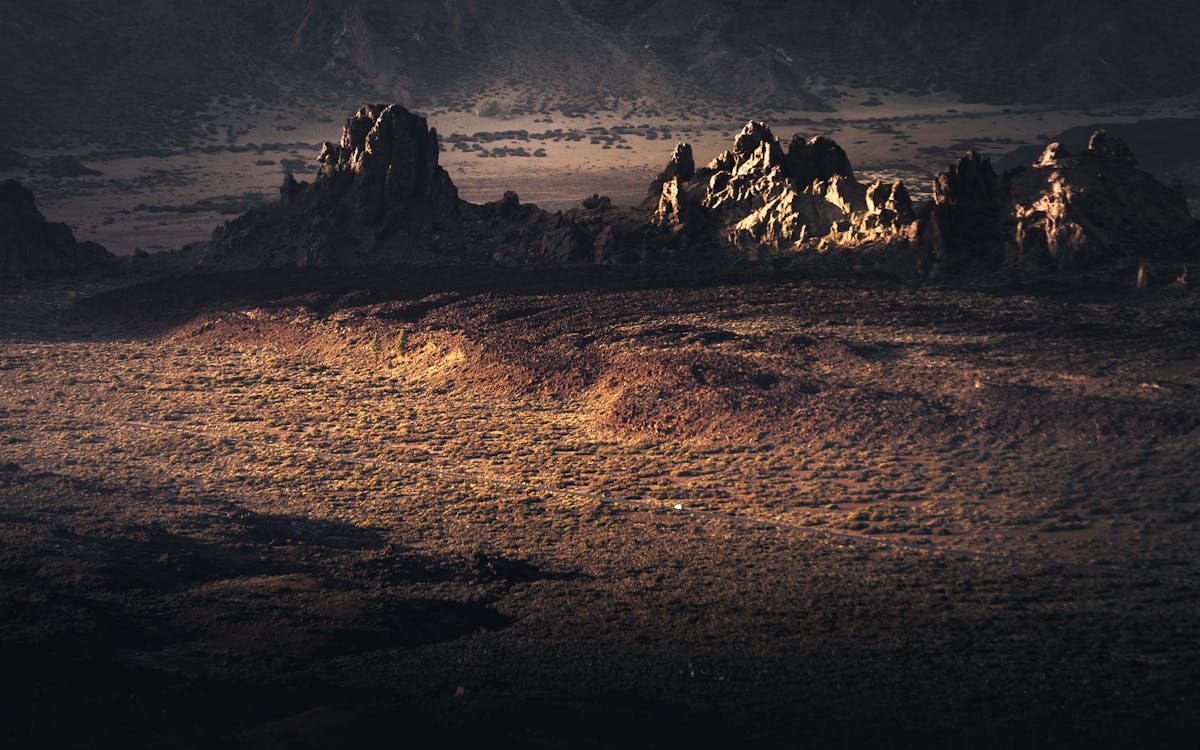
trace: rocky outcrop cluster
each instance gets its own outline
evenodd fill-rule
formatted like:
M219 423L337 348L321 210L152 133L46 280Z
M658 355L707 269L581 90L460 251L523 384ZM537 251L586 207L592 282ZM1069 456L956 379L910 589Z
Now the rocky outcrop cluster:
M343 194L349 198L348 205L356 214L354 218L361 223L383 227L385 232L392 226L417 221L446 224L458 220L459 202L457 190L449 176L439 164L439 143L436 130L427 127L425 119L397 105L375 105L363 107L345 123L340 143L325 142L318 159L321 165L318 178L323 189Z
M933 209L921 229L921 246L927 250L927 268L932 274L963 269L973 265L1039 268L1079 269L1139 257L1177 258L1187 254L1196 246L1197 228L1182 190L1164 185L1139 167L1128 144L1097 130L1084 151L1074 154L1058 143L1049 144L1035 163L998 176L988 160L970 152L934 180Z
M18 181L8 180L0 184L0 280L9 280L87 270L101 266L111 261L113 257L101 246L92 242L78 242L67 224L48 222L37 208L33 194Z
M1080 268L1130 256L1170 253L1174 247L1194 248L1196 229L1182 194L1141 171L1126 144L1099 131L1084 152L1075 155L1052 143L1034 165L1000 175L979 154L968 153L934 179L931 199L916 207L904 183L860 183L844 150L830 138L794 136L785 146L763 122L748 122L729 150L698 167L691 146L679 143L641 207L621 208L597 194L572 211L551 213L520 201L514 192L483 206L464 202L440 164L437 133L422 118L397 105L364 106L345 123L340 141L323 146L317 178L310 184L286 177L277 203L250 212L216 231L201 261L215 266L314 265L329 266L384 263L443 256L517 264L566 264L650 262L700 253L726 253L732 247L747 257L777 256L814 250L892 251L891 270L926 275L1003 266Z
M1050 144L1035 165L1006 176L1009 204L1004 208L1010 212L1012 260L1026 264L1050 264L1065 268L1083 267L1114 258L1170 254L1182 244L1187 244L1196 229L1183 190L1164 185L1139 167L1130 148L1122 141L1097 130L1084 151L1073 155L1058 144Z
M1054 143L1030 166L998 175L988 160L971 151L934 178L931 200L917 210L904 184L859 183L844 150L829 138L795 136L785 148L764 123L749 122L729 149L704 167L695 168L691 147L682 143L651 188L650 222L686 239L685 245L731 246L748 253L814 250L911 248L915 273L934 275L976 267L1083 268L1140 255L1160 257L1194 249L1197 232L1182 191L1163 185L1139 167L1128 145L1098 130L1085 152L1074 154Z
M646 222L643 215L632 209L616 209L609 198L595 194L574 211L552 213L522 202L512 191L496 202L476 206L461 200L451 178L439 164L438 133L427 126L425 119L395 104L364 106L345 123L339 143L325 143L319 156L320 168L313 183L298 182L290 173L282 182L279 202L249 212L219 229L201 254L200 264L208 267L327 266L372 264L437 257L449 257L519 264L623 263L650 260L670 251L678 243L669 233Z
M765 123L749 122L737 137L732 147L704 167L694 168L691 147L684 143L677 147L670 162L652 187L651 202L655 206L653 222L696 240L719 240L741 248L798 249L813 245L859 243L905 236L915 220L911 198L903 183L865 185L857 181L845 151L830 139L819 136L808 140L795 135L786 150Z

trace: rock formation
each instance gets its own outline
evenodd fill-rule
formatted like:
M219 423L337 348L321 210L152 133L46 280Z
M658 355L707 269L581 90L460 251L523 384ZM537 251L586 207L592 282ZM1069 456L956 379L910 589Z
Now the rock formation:
M311 184L285 176L277 203L251 211L218 229L208 246L200 249L200 266L216 268L276 266L345 266L445 257L516 264L555 264L636 262L661 257L681 244L670 233L649 224L636 209L614 209L609 198L595 194L574 211L552 213L522 202L513 191L498 201L477 206L461 200L451 179L439 164L438 134L421 117L396 104L365 106L346 121L339 143L326 143L319 156L320 170ZM680 153L679 168L691 158ZM677 169L675 174L690 174L691 168Z
M57 274L96 268L112 260L112 256L100 245L90 242L77 242L70 228L65 224L48 222L37 208L33 194L17 181L8 180L0 184L0 280L20 279L32 276Z
M1059 143L1049 144L1035 163L998 177L988 161L970 152L934 180L934 207L921 231L922 246L926 249L928 270L934 275L975 265L1029 268L1050 267L1077 269L1138 257L1181 258L1196 247L1197 225L1190 215L1185 196L1178 190L1164 185L1138 167L1131 149L1122 141L1097 130L1084 151L1074 155Z
M953 165L935 177L933 184L933 207L921 227L921 240L926 252L922 272L937 275L962 268L973 259L990 255L1002 240L1003 192L1001 181L993 169L990 161L971 151L964 155Z
M933 180L931 203L918 212L904 183L860 183L844 150L828 137L793 137L786 148L763 122L748 122L729 150L697 168L691 146L679 143L640 207L619 208L597 193L571 211L552 213L522 202L512 191L496 202L476 206L461 200L447 173L438 165L438 137L422 118L397 105L364 106L345 123L340 141L323 146L317 178L309 185L288 174L280 188L280 202L250 212L217 230L200 264L212 267L375 264L432 257L450 257L510 264L642 263L705 253L752 258L837 249L863 252L909 250L890 259L908 264L907 273L932 275L1005 266L1079 268L1140 255L1161 257L1194 249L1196 229L1182 194L1141 171L1127 145L1098 131L1086 151L1075 156L1054 143L1029 167L998 176L988 160L970 151Z
M915 218L910 197L903 183L864 185L857 181L845 152L833 140L819 136L808 140L795 135L786 151L766 123L750 122L738 135L731 150L723 153L703 168L690 170L691 148L682 143L652 189L656 223L693 238L707 234L706 240L728 243L743 249L766 247L776 251L834 244L859 244L908 236Z
M461 201L450 178L438 163L439 145L436 131L427 127L424 119L395 104L363 106L345 123L340 143L326 143L319 157L321 168L312 185L287 175L280 189L281 202L253 211L216 230L207 263L226 266L293 265L342 265L407 257L429 252L458 252L462 245Z
M1078 268L1117 259L1144 256L1170 257L1188 246L1197 229L1182 191L1162 184L1148 173L1138 169L1131 149L1122 141L1097 130L1085 151L1074 155L1052 143L1035 166L1007 176L1009 222L1011 231L1010 263Z

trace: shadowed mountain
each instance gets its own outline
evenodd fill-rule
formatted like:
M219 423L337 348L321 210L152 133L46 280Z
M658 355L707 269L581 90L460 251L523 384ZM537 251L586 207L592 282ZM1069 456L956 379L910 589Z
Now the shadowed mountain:
M167 0L98 5L77 0L51 0L36 4L2 0L0 28L7 42L0 50L1 138L27 138L31 118L43 134L80 139L134 135L162 140L169 137L163 123L197 126L186 116L217 95L299 103L375 99L480 105L503 89L510 108L532 112L544 108L588 109L639 100L689 107L708 102L731 106L820 108L822 86L832 83L918 91L947 88L975 100L1090 104L1194 92L1200 79L1200 55L1192 41L1200 25L1200 8L1182 0L1165 0L1149 6L1105 0L1081 8L1064 0L988 2L932 0L852 0L838 4L763 0L681 2L677 0L522 0L493 4L474 0L264 0Z

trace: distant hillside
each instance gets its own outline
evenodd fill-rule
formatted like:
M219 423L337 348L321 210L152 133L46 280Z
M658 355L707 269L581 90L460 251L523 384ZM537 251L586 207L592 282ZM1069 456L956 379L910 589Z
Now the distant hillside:
M975 99L1086 104L1181 93L1200 89L1200 7L1187 0L1162 0L1152 5L1105 0L1084 4L1055 0L852 0L830 3L813 0L507 0L133 0L103 4L82 0L0 0L0 138L15 143L31 135L108 141L118 136L161 137L214 95L248 95L271 100L349 102L373 97L424 104L436 99L474 106L499 87L520 92L515 105L535 109L547 106L587 109L641 97L671 107L709 101L752 106L820 107L822 84L833 82L903 89L949 88Z

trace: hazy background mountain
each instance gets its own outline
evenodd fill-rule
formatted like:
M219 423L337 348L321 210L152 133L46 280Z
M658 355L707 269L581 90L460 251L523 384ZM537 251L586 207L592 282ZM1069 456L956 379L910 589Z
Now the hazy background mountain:
M131 0L112 4L84 0L0 0L0 137L14 144L180 136L192 113L217 96L334 104L373 98L479 107L504 96L505 106L591 110L639 100L643 106L684 107L702 101L781 109L820 109L836 84L920 91L948 89L974 100L1084 105L1186 93L1200 88L1200 7L1187 0L1164 0L1150 4L1102 0L1085 4L1060 0L845 0L835 3L806 0L507 0Z

